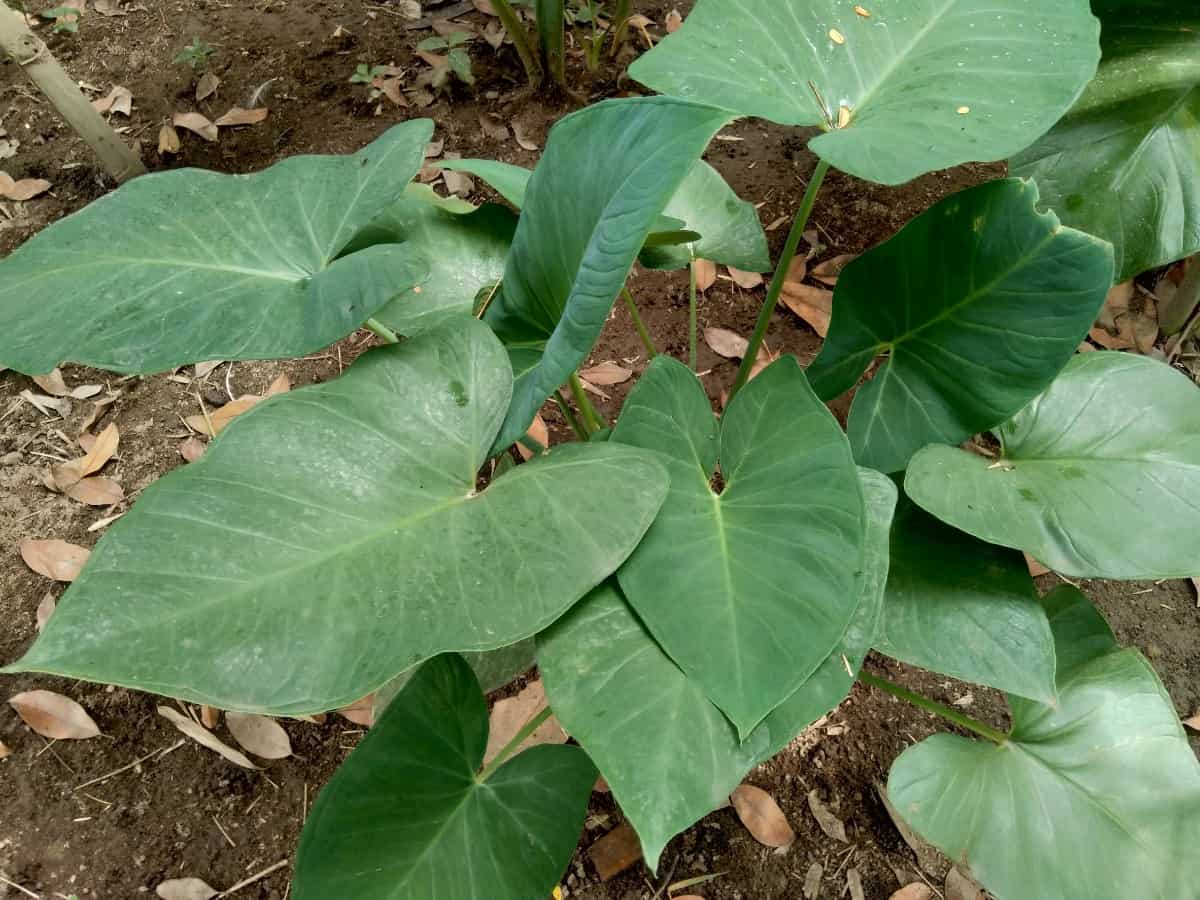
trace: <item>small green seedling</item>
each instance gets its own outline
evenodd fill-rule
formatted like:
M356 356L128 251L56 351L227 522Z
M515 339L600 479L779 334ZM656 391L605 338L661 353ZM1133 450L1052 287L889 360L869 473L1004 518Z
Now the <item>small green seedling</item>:
M446 84L451 73L465 84L473 85L475 82L470 55L465 45L471 36L467 32L455 31L447 35L430 37L420 42L417 46L418 50L431 54L447 50L445 57L434 56L426 57L426 61L433 65L434 72L431 84L436 88L441 88Z
M374 82L376 78L383 76L388 72L389 67L380 65L371 66L361 63L358 64L354 73L350 76L349 81L356 84L370 84Z
M176 54L172 61L175 65L186 65L196 72L203 72L207 67L211 57L216 51L214 47L198 37L194 37L191 43L183 48L180 52Z
M52 32L57 33L68 33L73 34L78 33L81 14L80 8L65 5L42 10L38 15L43 19L53 20Z

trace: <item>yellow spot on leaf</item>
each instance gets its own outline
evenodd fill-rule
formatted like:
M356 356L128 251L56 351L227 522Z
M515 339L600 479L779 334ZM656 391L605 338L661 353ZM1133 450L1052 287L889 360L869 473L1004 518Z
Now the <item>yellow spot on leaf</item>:
M552 896L552 900L563 900L563 896L562 894L561 887L557 886L554 889Z
M839 109L838 120L837 124L838 128L844 128L848 126L851 120L851 110L846 104L842 104Z
M964 105L957 108L957 113L961 115L965 115L969 114L971 110L969 106Z
M836 43L840 45L845 43L845 37L840 31L835 28L829 30L829 37Z
M854 8L855 13L861 17L866 18L870 18L871 14L870 12L860 5L856 5Z

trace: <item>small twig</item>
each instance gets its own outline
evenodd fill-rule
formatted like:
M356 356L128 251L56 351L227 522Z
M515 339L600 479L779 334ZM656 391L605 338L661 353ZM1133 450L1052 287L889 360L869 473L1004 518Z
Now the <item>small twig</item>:
M289 860L285 858L254 875L217 894L217 898L225 897L239 890L263 879L288 864Z
M101 782L134 768L157 754L169 752L186 742L183 738L172 747L161 750L157 749L123 766L104 775L97 777L78 785L71 790L78 791Z
M214 814L211 818L218 829L225 839L233 849L237 847L237 843L233 840Z
M5 884L36 900L41 900L41 895L34 892L9 879L2 874L0 874L0 882Z

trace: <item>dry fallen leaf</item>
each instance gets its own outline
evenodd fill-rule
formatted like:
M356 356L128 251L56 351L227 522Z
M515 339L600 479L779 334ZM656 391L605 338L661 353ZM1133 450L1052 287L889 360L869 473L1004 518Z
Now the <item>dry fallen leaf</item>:
M609 386L624 383L632 377L632 371L619 365L613 361L606 361L580 372L580 377L600 386Z
M51 183L44 179L24 179L17 181L6 173L0 171L0 197L19 202L31 199L45 192L50 189Z
M212 750L234 764L247 769L258 769L259 767L249 760L244 754L230 747L198 723L174 709L160 705L157 709L160 715L168 719L178 730L207 748Z
M1158 336L1158 323L1157 308L1153 299L1139 292L1132 281L1126 281L1110 289L1095 327L1090 330L1089 335L1094 341L1109 350L1134 350L1143 354L1150 353Z
M540 679L530 683L515 696L498 701L493 707L489 717L490 731L483 762L485 767L546 704L544 688ZM538 744L558 744L567 741L567 736L555 717L551 716L519 745L518 752Z
M82 479L100 470L115 454L119 446L119 431L115 423L110 423L89 445L84 457L51 466L51 488L64 492ZM84 439L81 434L80 441L82 447Z
M1187 727L1195 731L1200 732L1200 713L1197 714L1187 719L1183 720L1183 724Z
M235 105L213 123L217 127L225 127L248 126L258 124L266 120L270 111L266 108L244 109Z
M503 27L499 22L489 21L485 26L482 33L485 40L493 49L499 50L505 41L507 36Z
M370 728L373 724L375 715L374 704L374 694L372 693L341 709L337 710L338 714L355 724Z
M528 432L531 436L545 447L549 447L550 443L550 438L548 426L539 413L534 419L529 428ZM534 455L533 451L528 448L522 443L518 442L516 446L519 454L524 460L528 461Z
M221 83L221 79L212 72L205 72L198 81L195 91L195 98L197 102L202 101L215 93Z
M857 258L858 254L844 254L822 262L812 269L812 276L817 280L830 286L836 285L842 271L850 262Z
M509 128L496 116L489 113L479 113L478 120L481 128L485 136L496 141L506 141L509 137Z
M211 900L217 896L219 892L200 879L190 877L186 878L172 879L160 883L156 888L157 895L164 900Z
M895 892L890 896L889 900L932 900L933 894L932 889L925 884L920 882L915 882L906 886Z
M203 453L205 449L205 444L195 437L189 437L182 442L179 447L179 452L186 462L191 463L196 461Z
M803 887L803 893L806 900L815 900L819 897L821 884L824 873L823 866L819 863L813 863L807 871Z
M529 136L527 127L520 122L514 121L512 124L512 130L516 141L520 147L528 151L537 151L540 145Z
M709 327L704 329L703 336L705 343L717 354L728 359L741 359L745 354L748 348L748 340L733 332L722 328Z
M32 380L46 393L56 397L62 397L70 395L70 390L66 385L62 373L58 368L54 368L51 372L45 375L38 375L32 376Z
M129 13L120 7L119 0L93 0L93 7L96 12L102 15L110 17L123 16Z
M8 702L31 729L41 736L57 740L72 740L89 739L100 735L100 729L79 703L65 696L46 690L35 690L18 694L10 698Z
M0 760L4 759L11 755L12 752L9 747L0 740Z
M90 550L58 539L40 540L26 539L20 543L19 548L23 561L35 572L58 581L69 582L75 579L90 555Z
M264 397L269 397L290 391L291 387L290 379L286 373L282 373L273 380L264 393Z
M735 283L740 287L747 290L751 290L761 286L764 282L763 276L759 273L747 272L728 265L727 267L729 274Z
M1033 577L1038 577L1050 573L1050 569L1042 564L1027 553L1024 554L1028 572Z
M946 878L945 885L945 900L986 900L983 890L973 879L956 868L952 868Z
M706 259L696 258L693 263L696 276L697 290L701 292L705 292L712 287L716 280L717 273L716 264Z
M160 128L158 140L158 151L160 155L171 154L177 154L181 148L181 142L179 134L173 126L165 124Z
M474 191L475 187L473 179L469 176L462 172L447 170L443 170L442 173L447 190L452 194L462 196L466 196L470 194Z
M211 437L216 436L237 417L250 409L264 398L254 395L247 395L233 400L206 416L202 414L185 417L186 425L196 431Z
M225 362L222 360L213 360L195 363L193 367L193 377L198 378L204 378L213 371Z
M783 813L773 798L765 791L750 784L743 784L738 786L730 796L730 800L740 820L755 839L766 846L777 848L789 846L795 839L795 834Z
M40 633L53 614L56 608L56 600L53 593L47 592L42 599L39 604L36 611L36 630Z
M200 706L200 719L203 726L211 730L216 728L220 720L220 710L214 707L207 705Z
M488 16L496 17L497 13L489 0L471 0L476 10Z
M122 501L125 497L124 492L120 484L109 478L97 476L82 479L68 487L64 492L67 496L86 505L100 507L113 505Z
M198 113L175 113L173 119L173 125L191 131L206 140L212 142L216 142L219 136L218 127L206 117Z
M677 9L673 9L665 16L665 28L668 33L673 33L679 30L683 23L683 18Z
M830 837L843 843L848 843L844 823L839 819L822 803L818 790L811 790L807 796L809 808L822 830Z
M785 305L793 312L809 324L822 339L827 336L831 319L833 294L827 290L789 281L784 284L781 297Z
M266 759L281 759L293 755L289 738L286 732L278 722L266 716L233 712L228 712L225 717L226 725L230 733L244 749L257 756Z
M851 868L847 870L846 877L847 888L850 894L852 900L865 900L865 895L860 874L856 868Z

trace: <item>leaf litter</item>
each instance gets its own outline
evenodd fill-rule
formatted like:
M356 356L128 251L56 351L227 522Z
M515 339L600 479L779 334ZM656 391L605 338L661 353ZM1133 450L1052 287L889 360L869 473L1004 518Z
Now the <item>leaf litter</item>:
M57 539L41 540L27 539L20 542L19 549L22 558L28 567L37 573L57 581L68 582L75 580L90 555L90 551L86 548Z
M25 724L42 737L58 740L81 740L93 738L101 734L99 727L79 703L63 695L47 690L34 690L17 694L8 701Z
M217 896L219 892L200 879L192 877L172 879L160 883L156 888L156 894L163 900L211 900Z
M738 786L730 796L730 801L739 819L755 839L763 845L774 848L786 848L794 842L796 836L786 817L772 796L764 790L749 784L743 784Z
M273 719L260 715L232 712L228 712L225 717L226 726L235 739L244 749L258 757L272 760L285 758L292 755L292 747L287 733L280 724Z
M488 765L499 753L547 704L543 685L540 679L530 683L515 696L500 700L495 703L489 717L489 736L483 764ZM568 736L555 717L551 716L519 745L518 752L539 744L560 744L565 742Z
M252 762L241 752L229 746L199 723L170 707L158 706L157 711L183 733L205 747L217 753L230 762L247 769L259 769L257 765Z

